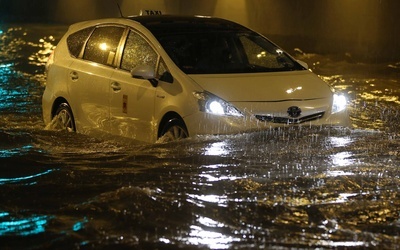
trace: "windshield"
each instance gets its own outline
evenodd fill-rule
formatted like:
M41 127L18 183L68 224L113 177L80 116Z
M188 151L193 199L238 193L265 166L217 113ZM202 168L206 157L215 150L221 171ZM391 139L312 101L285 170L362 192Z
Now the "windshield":
M191 32L158 35L158 39L168 54L178 67L184 72L188 74L213 74L236 73L275 72L283 71L304 70L304 68L285 53L279 48L257 33L249 32L225 32Z

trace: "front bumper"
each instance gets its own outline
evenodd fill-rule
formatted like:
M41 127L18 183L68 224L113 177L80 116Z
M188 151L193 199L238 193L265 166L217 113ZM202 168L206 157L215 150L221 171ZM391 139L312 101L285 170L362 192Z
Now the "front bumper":
M344 127L351 127L351 124L347 110L333 114L330 114L326 112L320 117L310 120L305 119L303 120L299 119L294 122L292 118L287 118L286 120L291 122L282 122L282 119L262 120L254 114L246 115L242 117L237 117L214 115L203 112L198 112L184 118L190 136L209 134L231 134L256 131L264 130L278 127L301 126L321 126Z

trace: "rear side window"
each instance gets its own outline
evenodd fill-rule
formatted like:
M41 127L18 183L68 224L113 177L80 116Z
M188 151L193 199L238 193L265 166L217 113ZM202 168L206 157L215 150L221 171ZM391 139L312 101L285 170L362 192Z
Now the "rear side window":
M67 41L67 45L70 53L73 57L78 58L87 39L93 29L93 27L89 27L91 28L87 28L74 33L68 36Z
M124 29L123 27L109 26L99 27L94 30L92 34L87 43L83 57L83 59L107 65L112 65L114 62L114 60L121 37L123 33Z

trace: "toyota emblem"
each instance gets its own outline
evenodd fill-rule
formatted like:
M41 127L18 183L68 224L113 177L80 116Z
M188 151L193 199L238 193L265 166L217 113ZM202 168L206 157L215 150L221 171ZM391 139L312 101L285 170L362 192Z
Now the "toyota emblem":
M290 117L295 118L299 117L301 113L301 109L299 107L295 106L292 106L288 108L287 112Z

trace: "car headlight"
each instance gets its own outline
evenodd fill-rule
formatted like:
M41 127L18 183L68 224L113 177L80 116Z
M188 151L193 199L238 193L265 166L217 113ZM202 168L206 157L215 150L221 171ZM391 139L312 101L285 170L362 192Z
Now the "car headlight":
M342 94L334 94L333 96L332 113L336 113L345 110L347 105L347 98Z
M205 112L216 115L224 115L229 116L242 117L243 115L241 111L240 111L235 107L231 104L216 96L208 92L193 92L194 95L198 101L200 111Z

